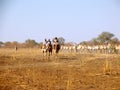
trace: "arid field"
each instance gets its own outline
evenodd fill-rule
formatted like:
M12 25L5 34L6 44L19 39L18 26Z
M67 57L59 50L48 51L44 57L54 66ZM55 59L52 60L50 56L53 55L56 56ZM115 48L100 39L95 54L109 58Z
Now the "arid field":
M10 49L0 49L0 90L120 90L120 55L112 54L84 54L68 52L60 52L57 56L53 55L49 57L43 56L40 49L18 49L17 53L14 50Z

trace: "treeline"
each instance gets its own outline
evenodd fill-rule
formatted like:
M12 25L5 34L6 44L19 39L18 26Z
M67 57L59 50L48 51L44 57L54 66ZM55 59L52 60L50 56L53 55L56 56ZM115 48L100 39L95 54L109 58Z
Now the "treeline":
M34 47L39 48L43 47L42 46L42 43L44 42L38 42L32 39L26 39L28 40L24 40L26 41L22 43L16 41L10 42L11 41L5 42L0 41L0 48L12 48L16 47L23 48L36 48ZM65 39L62 37L57 38L59 39L60 44L62 44L62 46L65 42ZM52 41L53 41L53 40L52 39Z
M110 44L119 45L120 44L120 40L116 37L115 36L113 33L107 32L102 32L102 33L95 38L94 38L89 41L83 41L78 44L87 45L101 45ZM16 41L12 42L8 41L9 42L4 42L0 41L0 47L3 48L13 48L17 46L17 47L22 48L32 48L36 47L41 48L42 46L42 42L36 42L35 40L31 39L27 39L24 43L20 43ZM71 42L65 42L65 39L62 37L58 37L59 41L60 44L63 45L68 45L68 46L76 44L77 43Z

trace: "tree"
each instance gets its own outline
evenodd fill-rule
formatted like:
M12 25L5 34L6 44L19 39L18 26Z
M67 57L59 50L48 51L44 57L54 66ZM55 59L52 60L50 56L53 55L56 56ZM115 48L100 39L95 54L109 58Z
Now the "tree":
M0 43L0 47L4 45L4 44L1 40Z
M5 42L4 45L6 48L11 48L12 47L12 43L9 41L7 42Z
M35 40L33 40L29 39L25 41L25 43L27 47L31 47L31 48L38 44Z
M113 44L119 44L119 39L115 37L116 38L111 39L110 43Z
M109 32L102 32L98 37L97 39L100 44L102 44L109 43L114 36L115 35Z
M65 39L63 37L59 37L58 39L60 44L63 45L65 44Z
M97 38L94 38L90 41L92 45L97 45L98 43L98 42Z
M16 41L12 42L13 46L18 46L20 44Z
M79 43L82 45L88 45L88 41L83 41Z

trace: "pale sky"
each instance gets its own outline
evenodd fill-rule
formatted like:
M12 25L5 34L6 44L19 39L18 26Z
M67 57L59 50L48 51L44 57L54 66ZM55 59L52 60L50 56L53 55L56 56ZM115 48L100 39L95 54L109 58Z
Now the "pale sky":
M43 38L51 39L57 36L57 37L61 37L65 38L66 42L74 42L78 43L82 41L91 40L91 39L97 37L101 32L105 31L113 33L116 37L120 39L120 1L118 0L1 0L0 3L0 41L6 42L7 41L14 41L23 42L28 39L33 39L37 41L37 42L41 42L45 39ZM2 2L2 1L6 1L7 2Z

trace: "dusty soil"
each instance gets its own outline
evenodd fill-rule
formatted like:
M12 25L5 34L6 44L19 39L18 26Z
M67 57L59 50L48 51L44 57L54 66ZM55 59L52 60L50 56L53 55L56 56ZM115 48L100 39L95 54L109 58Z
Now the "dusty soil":
M120 90L120 55L106 55L100 54L102 55L89 54L69 53L61 53L57 56L54 55L49 57L46 57L41 54L40 51L34 50L23 50L16 52L11 51L9 50L5 50L7 51L2 50L1 52L0 50L0 90Z

